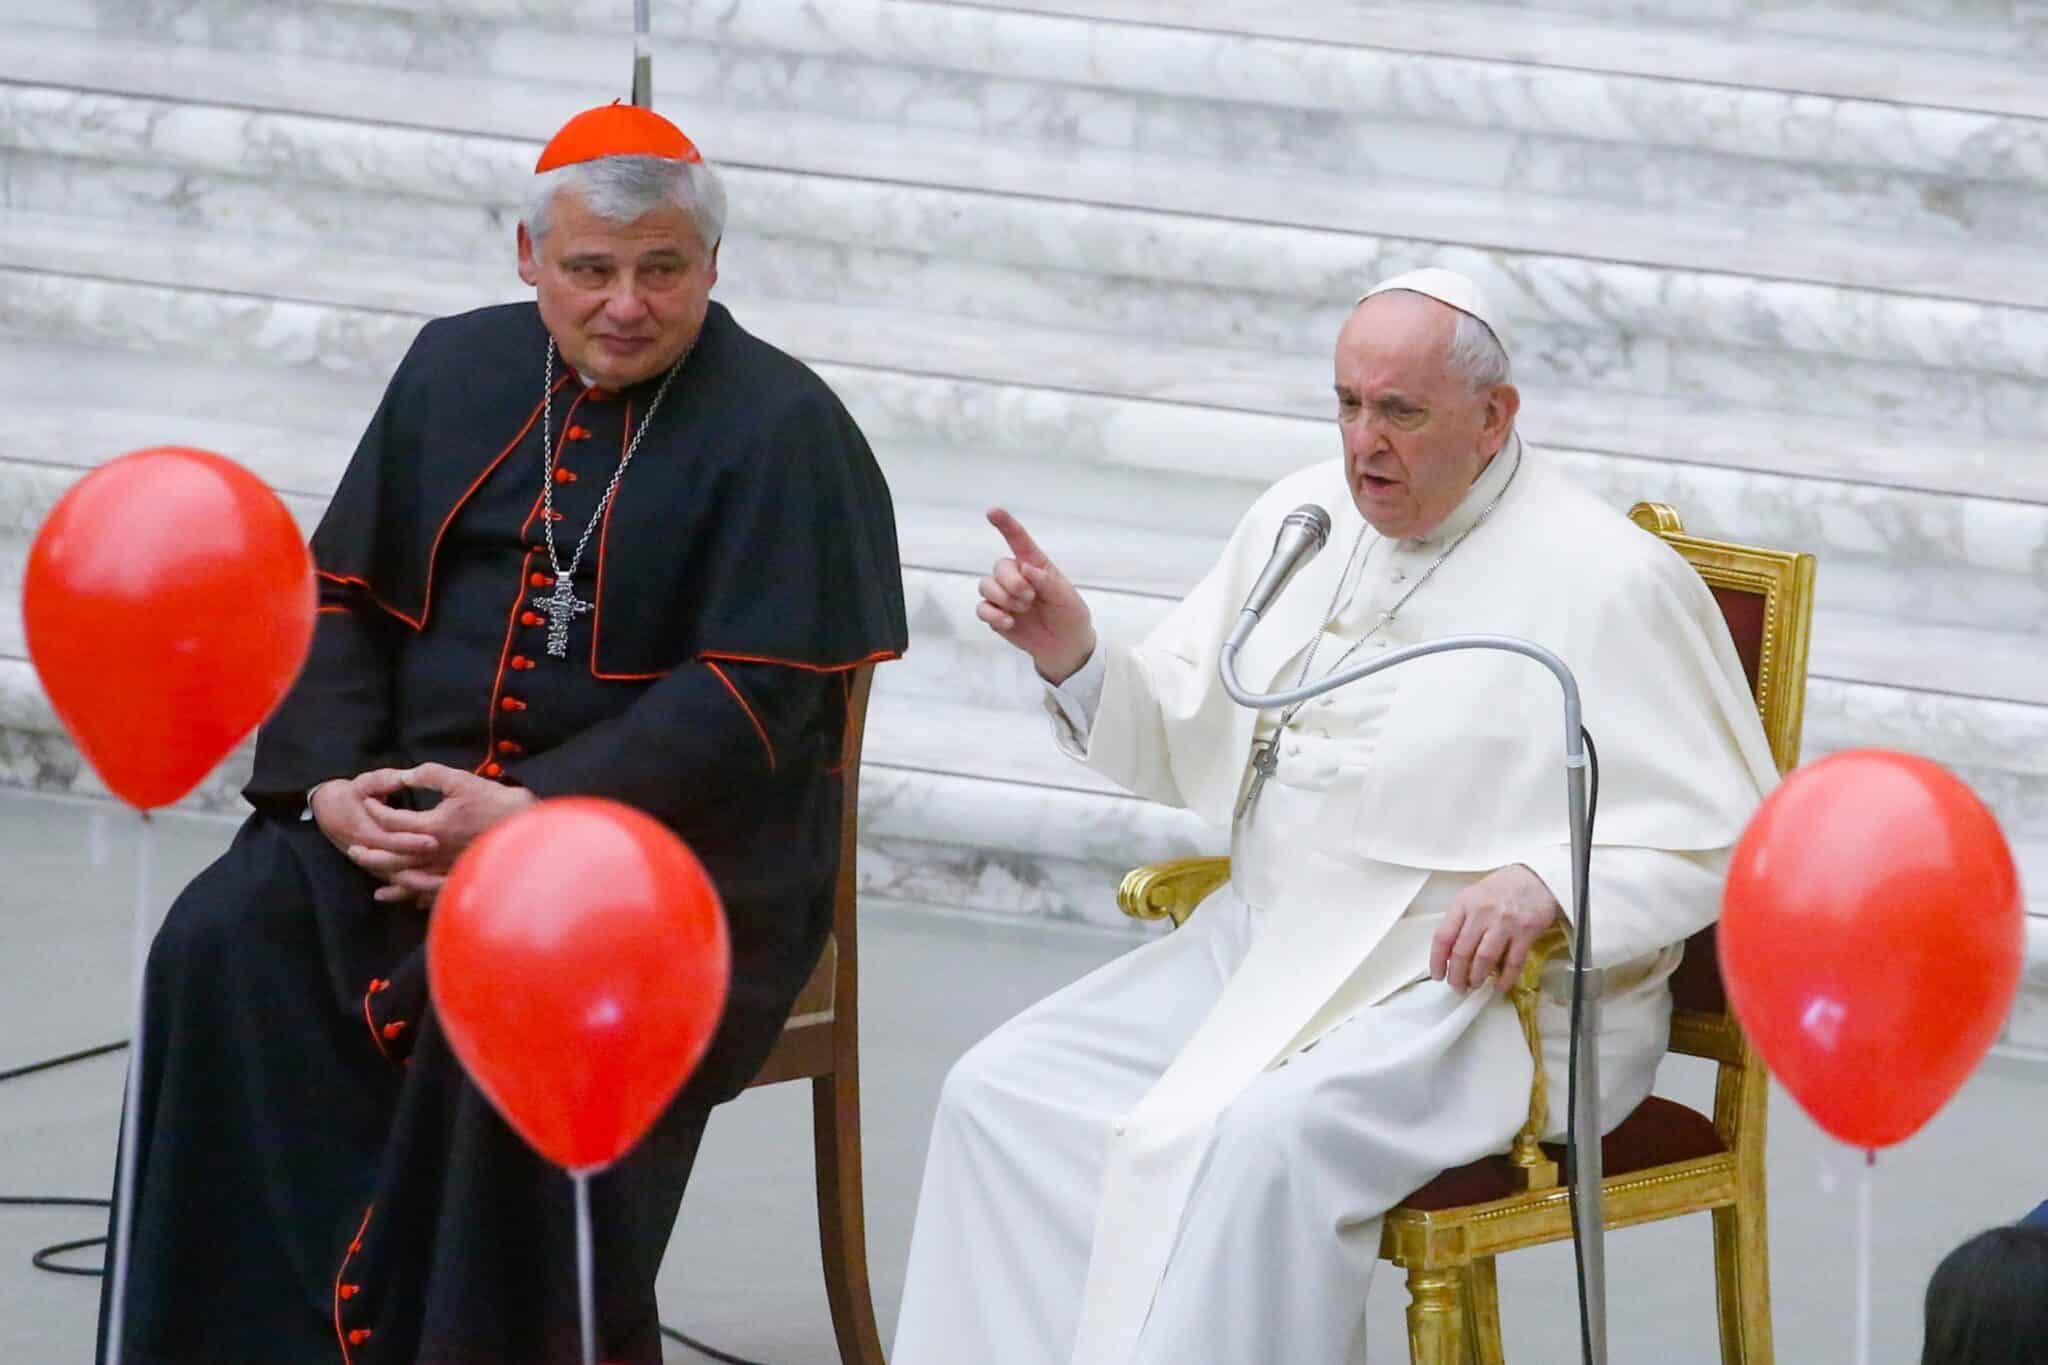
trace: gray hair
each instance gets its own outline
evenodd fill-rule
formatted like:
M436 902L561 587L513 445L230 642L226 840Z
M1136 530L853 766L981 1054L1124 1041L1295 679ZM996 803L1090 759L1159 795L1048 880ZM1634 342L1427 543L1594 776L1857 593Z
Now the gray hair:
M534 177L521 222L537 246L550 230L553 202L560 192L574 192L591 212L607 222L624 225L670 203L688 213L706 249L715 249L722 237L726 214L726 197L721 181L709 164L646 156L614 156L559 167Z
M1495 334L1488 325L1475 316L1461 311L1458 315L1452 337L1445 356L1445 363L1450 370L1466 379L1475 394L1483 394L1495 387L1512 382L1509 358Z

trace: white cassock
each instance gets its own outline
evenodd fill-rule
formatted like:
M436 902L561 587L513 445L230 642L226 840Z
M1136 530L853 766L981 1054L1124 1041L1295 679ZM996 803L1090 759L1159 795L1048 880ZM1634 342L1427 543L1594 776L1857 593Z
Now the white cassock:
M1134 950L1026 1011L974 1047L947 1076L934 1128L892 1359L895 1365L1339 1365L1362 1360L1365 1294L1385 1211L1445 1169L1505 1150L1526 1116L1532 1064L1511 1004L1489 988L1462 995L1427 976L1431 939L1457 892L1498 868L1526 864L1570 907L1561 699L1550 673L1515 655L1464 653L1415 660L1305 705L1281 734L1279 769L1232 833L1232 880L1180 930ZM1312 676L1324 676L1464 531L1473 532L1354 658L1468 631L1524 636L1557 651L1577 674L1601 766L1591 880L1595 966L1612 966L1600 1037L1603 1126L1612 1128L1648 1094L1668 1038L1669 978L1684 940L1716 918L1727 854L1776 774L1749 689L1710 592L1684 559L1511 441L1443 526L1423 541L1382 541L1361 522L1336 459L1284 479L1254 504L1213 570L1137 649L1103 643L1085 669L1047 698L1063 747L1136 794L1231 822L1253 744L1278 722L1231 704L1216 678L1217 653L1290 508L1312 500L1332 512L1331 540L1268 613L1241 656L1240 678L1260 691L1294 684L1333 600L1350 600L1323 632ZM1553 1093L1563 1096L1564 1009L1542 1021Z

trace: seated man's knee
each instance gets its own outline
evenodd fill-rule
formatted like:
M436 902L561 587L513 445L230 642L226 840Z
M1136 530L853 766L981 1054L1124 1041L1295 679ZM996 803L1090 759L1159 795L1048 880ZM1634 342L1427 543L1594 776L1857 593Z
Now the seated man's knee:
M1316 1147L1320 1134L1330 1127L1330 1099L1314 1081L1284 1065L1263 1074L1219 1114L1213 1139L1215 1159L1239 1171L1283 1174Z
M301 888L278 885L275 877L256 875L231 851L196 877L176 898L156 934L150 953L151 973L170 972L182 977L220 961L231 948L260 932L265 919L294 910L309 914Z
M1002 1049L996 1046L997 1037L991 1036L974 1045L947 1070L940 1093L940 1112L958 1117L974 1114L984 1108L990 1096L999 1086L998 1079L1003 1068Z
M1014 1023L1004 1025L969 1048L948 1071L940 1092L940 1114L969 1119L983 1117L1025 1092L1028 1086L1026 1050Z

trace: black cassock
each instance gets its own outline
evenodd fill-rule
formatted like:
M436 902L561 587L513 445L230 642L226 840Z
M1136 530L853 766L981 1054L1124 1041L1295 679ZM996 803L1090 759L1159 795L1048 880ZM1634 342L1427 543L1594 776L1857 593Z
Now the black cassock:
M585 553L566 660L547 656L548 621L532 602L554 587L542 535L544 330L533 305L497 307L427 325L398 370L312 542L322 581L319 626L306 672L258 739L249 818L226 853L183 892L156 939L147 970L146 1069L139 1090L138 1192L124 1359L140 1365L544 1365L579 1360L571 1185L510 1131L455 1062L430 1010L423 949L427 914L373 901L376 884L301 817L312 784L381 767L435 761L551 795L611 796L654 814L691 844L725 898L735 958L731 1001L705 1063L645 1143L593 1182L602 1359L636 1363L660 1360L653 1281L710 1106L740 1091L762 1063L827 936L837 864L846 687L852 667L900 654L907 641L893 517L887 487L857 427L821 380L711 306L698 344L657 411ZM555 536L565 567L659 383L589 391L557 364Z

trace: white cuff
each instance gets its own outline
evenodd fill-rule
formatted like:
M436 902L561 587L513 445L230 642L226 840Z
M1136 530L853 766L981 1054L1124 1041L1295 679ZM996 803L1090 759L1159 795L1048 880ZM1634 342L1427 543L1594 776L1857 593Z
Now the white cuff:
M1099 707L1106 674L1103 648L1099 643L1081 667L1060 684L1044 680L1046 706L1053 719L1056 731L1065 748L1084 753L1095 713Z
M1566 925L1573 923L1573 885L1571 849L1567 846L1552 846L1533 850L1521 863L1541 880L1559 905Z
M315 818L312 805L314 797L320 788L337 779L327 779L315 784L307 790L299 819L301 823L313 821Z

